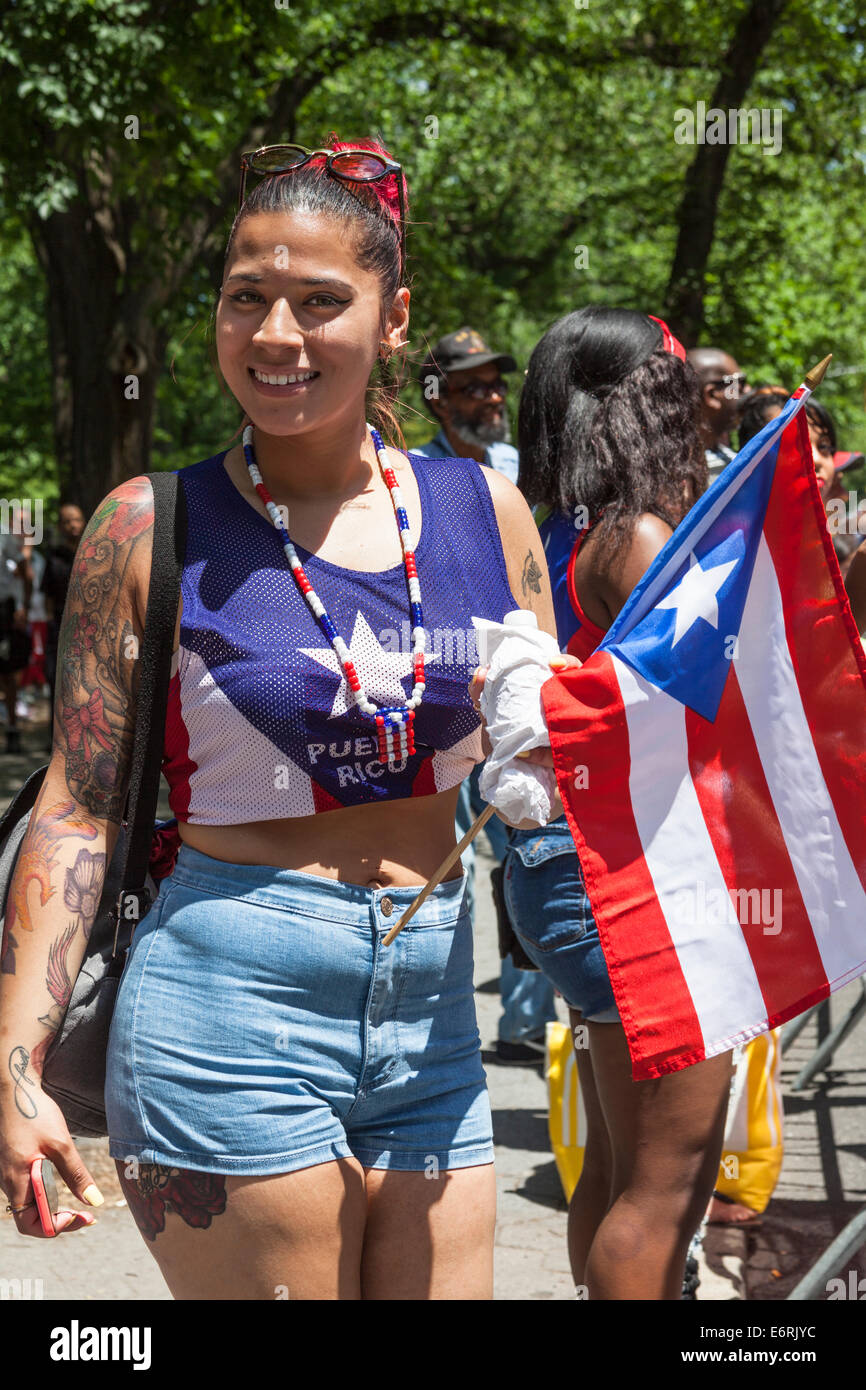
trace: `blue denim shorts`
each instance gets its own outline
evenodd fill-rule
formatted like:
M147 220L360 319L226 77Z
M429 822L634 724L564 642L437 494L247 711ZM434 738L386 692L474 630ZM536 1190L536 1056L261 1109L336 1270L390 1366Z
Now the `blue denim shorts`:
M420 891L414 887L375 889L275 867L228 864L182 845L173 874L161 881L157 899L136 930L120 983L108 1049L106 1103L111 1157L241 1175L282 1173L354 1155L364 1167L431 1171L493 1162L491 1117L475 1013L472 938L463 877L441 882L389 948L381 940Z
M619 1022L619 1017L596 924L585 887L580 863L565 816L536 830L512 830L504 867L504 894L509 916L527 956L539 967L567 1002L590 1022Z

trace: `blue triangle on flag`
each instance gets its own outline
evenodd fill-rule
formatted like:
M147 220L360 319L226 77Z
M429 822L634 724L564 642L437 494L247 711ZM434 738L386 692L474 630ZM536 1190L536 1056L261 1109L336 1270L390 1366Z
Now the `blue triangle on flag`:
M731 484L730 464L682 523L648 571L646 581L663 567L675 565L663 590L658 594L651 609L617 640L616 633L624 626L617 621L601 645L662 690L711 722L715 719L733 659L737 659L737 639L750 585L779 450L776 444L736 489L709 527L703 521L715 498ZM643 593L649 585L641 581Z

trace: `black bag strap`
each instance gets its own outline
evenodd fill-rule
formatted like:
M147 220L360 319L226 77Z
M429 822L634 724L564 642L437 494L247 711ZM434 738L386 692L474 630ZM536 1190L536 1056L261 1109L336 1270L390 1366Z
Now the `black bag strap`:
M48 769L47 763L32 772L11 802L0 820L0 848L4 845L9 835L19 820L33 809Z
M150 898L145 885L159 791L174 631L186 543L187 518L184 488L176 472L153 472L146 474L153 488L154 516L152 559L143 637L139 658L141 663L131 770L126 812L127 831L122 848L117 881L124 886L112 910L117 924L128 915L128 895L139 898L132 926L148 909Z

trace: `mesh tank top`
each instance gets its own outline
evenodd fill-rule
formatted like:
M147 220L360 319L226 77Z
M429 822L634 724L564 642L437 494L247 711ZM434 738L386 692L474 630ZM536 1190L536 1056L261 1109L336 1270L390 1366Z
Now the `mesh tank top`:
M163 761L174 816L189 823L217 825L311 815L350 805L433 794L458 784L483 756L479 721L466 689L477 664L472 615L499 621L515 607L491 496L480 465L471 459L409 457L419 488L422 520L416 550L427 636L424 697L415 719L416 754L390 766L378 760L374 725L356 706L333 651L296 586L274 525L243 499L223 467L224 452L178 471L187 503L188 531L181 585L183 604L179 647L172 664ZM357 572L318 558L295 543L301 563L344 639L367 695L378 705L394 705L408 698L413 684L409 600L403 564L379 573Z

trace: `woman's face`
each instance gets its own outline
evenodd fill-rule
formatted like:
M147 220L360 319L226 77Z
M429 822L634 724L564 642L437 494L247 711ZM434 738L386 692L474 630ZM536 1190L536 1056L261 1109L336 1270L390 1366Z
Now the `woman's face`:
M376 274L358 267L352 238L341 224L320 214L298 212L253 214L242 222L226 268L216 316L216 337L219 363L228 386L253 423L269 435L288 436L364 416L365 389L382 340L394 347L404 340L408 318L409 290L397 290L384 334L381 330L381 288Z
M831 485L835 479L835 470L832 447L828 434L807 415L807 422L812 449L812 455L817 477L818 486L825 500ZM765 424L777 417L781 412L781 406L774 405L766 411Z
M807 415L807 421L818 485L825 500L836 476L832 444L828 434L822 428L819 423Z

